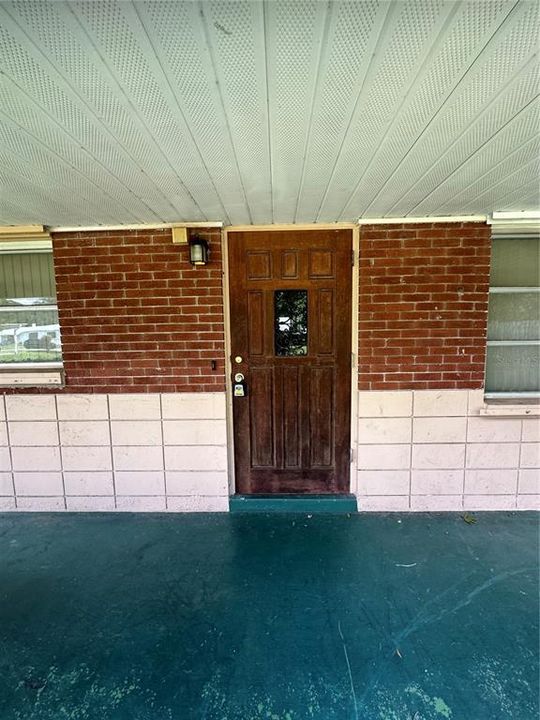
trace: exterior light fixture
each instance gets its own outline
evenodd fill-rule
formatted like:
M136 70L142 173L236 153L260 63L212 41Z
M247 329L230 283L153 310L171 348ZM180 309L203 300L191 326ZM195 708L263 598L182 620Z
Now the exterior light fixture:
M189 241L189 258L192 265L197 266L206 265L209 258L209 247L207 242L198 235L193 235Z

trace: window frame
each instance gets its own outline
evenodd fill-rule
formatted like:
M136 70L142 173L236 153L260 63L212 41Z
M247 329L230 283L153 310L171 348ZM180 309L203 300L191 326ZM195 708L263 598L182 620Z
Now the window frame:
M529 401L540 401L540 387L534 391L484 391L484 398L486 402L491 402L498 405L510 403L521 406ZM540 225L527 228L518 228L514 231L507 227L498 230L496 226L492 226L492 252L493 250L493 241L500 239L515 239L536 237L540 240ZM487 377L488 354L487 349L491 347L501 346L508 347L531 346L540 346L540 339L536 340L490 340L486 337L486 360L484 377ZM540 303L540 285L531 287L521 286L490 286L488 292L490 297L496 294L509 294L532 293L538 294ZM488 310L488 325L489 323L489 308Z
M64 386L64 369L63 360L57 361L25 362L0 363L0 387L27 387ZM0 254L53 254L53 247L51 237L45 234L45 237L41 236L37 239L18 239L13 240L5 237L0 237ZM58 310L58 303L35 306L43 310ZM9 309L13 312L34 306L29 306L25 308Z

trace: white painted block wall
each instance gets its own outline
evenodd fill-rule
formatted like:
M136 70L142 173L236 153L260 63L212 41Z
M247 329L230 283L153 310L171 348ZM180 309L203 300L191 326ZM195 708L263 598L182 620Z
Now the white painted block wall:
M540 510L540 417L524 417L485 416L480 414L485 405L482 391L441 390L437 391L359 392L358 398L357 493L359 509L364 511L509 510Z
M226 402L224 393L185 394L77 395L5 395L0 401L0 510L137 511L227 511L230 488L227 467ZM540 417L486 417L479 414L484 405L482 391L442 391L360 392L358 396L358 443L356 449L358 472L351 480L351 490L357 494L359 511L486 510L540 509Z
M228 487L225 403L225 393L184 394L60 395L24 395L4 396L0 402L0 510L137 511L228 511Z

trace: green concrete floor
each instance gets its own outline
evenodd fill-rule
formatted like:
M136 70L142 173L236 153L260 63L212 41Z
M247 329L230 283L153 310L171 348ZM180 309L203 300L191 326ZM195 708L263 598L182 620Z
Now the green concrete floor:
M0 720L300 720L538 720L538 516L531 513L478 513L476 524L467 524L458 514L368 515L116 515L30 514L0 516Z

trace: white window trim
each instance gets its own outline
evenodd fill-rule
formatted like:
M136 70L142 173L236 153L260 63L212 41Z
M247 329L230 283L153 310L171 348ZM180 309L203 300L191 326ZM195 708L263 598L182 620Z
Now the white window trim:
M0 387L4 388L11 387L31 387L54 386L64 386L64 374L62 370L55 371L40 368L32 370L19 370L10 372L2 370L0 373Z
M531 417L540 416L540 401L534 404L526 401L535 397L540 398L540 394L534 396L530 394L526 396L522 395L524 402L517 403L515 394L507 396L507 401L501 396L505 394L488 393L485 397L485 406L479 410L479 415L484 416L527 417Z
M540 415L540 391L536 392L484 392L485 407L480 410L480 415L489 416L511 416L528 417ZM540 215L537 211L533 213L494 213L492 218L488 222L492 227L492 239L506 237L510 238L523 237L540 234ZM489 287L489 294L522 293L540 292L540 287L506 287ZM504 341L487 340L487 346L500 346L539 345L540 341L535 340L511 341Z
M0 363L0 388L20 387L64 386L63 362L47 362L29 363ZM42 226L0 227L0 253L4 254L15 253L52 253L52 240L48 231ZM58 305L42 305L39 309L56 309ZM9 308L15 312L20 308Z

